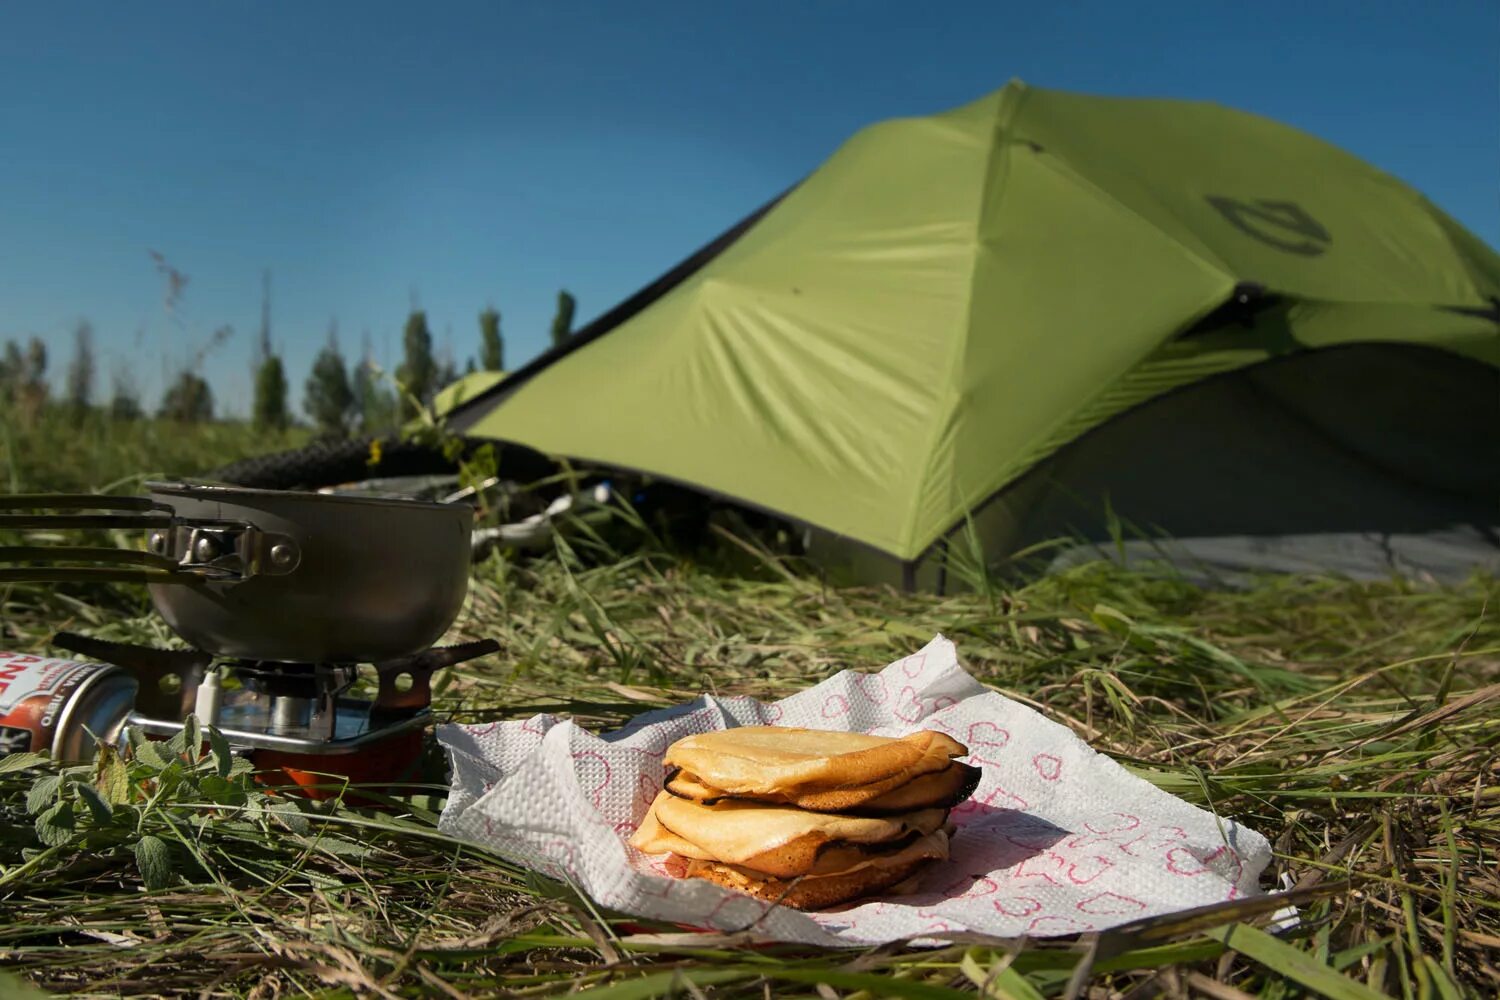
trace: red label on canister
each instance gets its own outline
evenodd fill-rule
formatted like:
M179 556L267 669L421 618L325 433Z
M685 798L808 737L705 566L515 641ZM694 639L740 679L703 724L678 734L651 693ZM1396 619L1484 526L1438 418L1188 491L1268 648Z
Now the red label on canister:
M104 664L79 662L0 651L0 754L48 749L53 747L59 721L85 682L102 672L114 669Z

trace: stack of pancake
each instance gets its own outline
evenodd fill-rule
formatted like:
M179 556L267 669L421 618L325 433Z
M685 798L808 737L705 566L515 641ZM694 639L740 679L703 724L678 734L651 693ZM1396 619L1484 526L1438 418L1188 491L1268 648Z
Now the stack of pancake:
M952 759L967 754L967 748L944 734L926 730L897 739L856 733L765 726L747 727L690 736L670 746L665 756L667 780L630 842L645 854L670 854L667 869L679 877L704 879L778 904L806 910L825 908L887 890L897 890L929 862L948 858L948 811L971 794L979 781L979 769Z

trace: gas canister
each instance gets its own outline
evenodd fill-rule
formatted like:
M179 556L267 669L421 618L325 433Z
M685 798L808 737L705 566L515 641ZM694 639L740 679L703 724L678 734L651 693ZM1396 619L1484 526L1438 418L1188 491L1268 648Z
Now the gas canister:
M0 758L10 753L49 750L55 760L75 763L93 758L94 738L114 744L136 698L138 681L116 665L88 663L0 651Z

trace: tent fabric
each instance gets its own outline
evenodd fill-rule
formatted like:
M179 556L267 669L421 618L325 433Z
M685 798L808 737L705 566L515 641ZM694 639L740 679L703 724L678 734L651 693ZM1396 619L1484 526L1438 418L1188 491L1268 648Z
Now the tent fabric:
M1017 554L1022 571L1048 571L1103 557L1131 564L1166 563L1195 579L1232 583L1257 573L1317 570L1366 579L1401 577L1452 583L1479 569L1500 572L1500 371L1451 353L1408 345L1361 344L1289 355L1184 386L1107 422L1066 445L973 512L916 566L913 586L942 591L963 585L975 568L968 532L971 525L990 552ZM807 540L818 564L842 577L901 585L903 567L815 533Z
M862 130L784 197L692 258L570 349L554 352L452 410L451 425L472 435L514 442L541 452L660 475L788 517L911 564L1033 469L1097 426L1176 389L1282 357L1352 344L1417 345L1488 367L1500 365L1500 257L1414 190L1346 153L1285 125L1211 104L1097 97L1030 88L1019 82L943 115L887 121Z
M504 371L482 370L469 373L448 384L435 394L432 405L433 413L438 416L445 416L461 404L474 399L500 384L507 377Z

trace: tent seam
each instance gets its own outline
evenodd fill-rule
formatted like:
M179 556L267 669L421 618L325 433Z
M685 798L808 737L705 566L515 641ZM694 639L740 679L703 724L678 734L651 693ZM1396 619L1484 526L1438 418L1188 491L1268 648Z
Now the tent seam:
M931 430L922 453L925 463L923 476L917 478L908 506L906 521L898 535L899 557L904 563L914 563L921 558L921 550L913 551L916 523L921 509L920 499L930 478L932 449L956 409L953 388L972 328L974 288L983 242L981 236L987 209L1000 194L1009 175L1009 148L1000 141L1030 91L1022 82L1015 82L1002 90L982 169L983 181L974 226L974 252L965 292L966 298L962 315L963 327L961 336L955 338L945 370L944 403L940 416ZM1002 156L1003 177L995 179L996 155Z
M1107 189L1098 185L1078 171L1066 157L1058 155L1049 158L1068 167L1067 171L1054 171L1067 182L1090 194L1163 237L1194 262L1211 270L1227 281L1253 280L1250 276L1239 274L1215 254L1206 256L1117 197ZM1296 294L1277 289L1272 289L1277 294L1296 299L1302 298Z
M1206 259L1173 235L1076 171L1064 156L1052 157L1069 168L1065 171L1052 170L1068 183L1163 237L1191 262L1210 271L1231 285L1236 279L1234 273L1228 270L1222 261ZM1171 330L1145 354L1120 372L1116 379L1103 387L1065 417L1055 422L1037 441L1044 442L1091 405L1122 377L1137 369L1183 329L1200 319L1224 300L1225 292L1218 292L1199 306L1184 324ZM1018 111L1021 101L1017 100L996 119L996 139L991 148L991 158L1000 145L998 137L1001 130L1008 127ZM911 551L916 542L915 529L917 506L913 504L901 539L903 552ZM939 531L908 558L918 562L930 555L934 545L954 529L950 526ZM975 276L971 273L968 287L970 298L966 311L966 326L962 344L966 346L972 323L972 293ZM981 201L980 220L992 197L999 197L1003 185L997 183L993 192L987 186ZM1038 462L1048 457L1046 452L994 489L1001 490ZM966 499L956 506L965 511L972 509L973 504L996 491L981 492L977 501ZM1009 144L1005 146L1006 166L1004 180L1009 178ZM955 363L949 365L949 385L953 380ZM977 272L979 255L976 251L974 267ZM955 523L950 517L944 521L951 525ZM1034 444L1020 454L1038 446ZM986 176L990 174L987 159ZM929 439L928 452L933 447ZM919 491L925 483L919 482ZM1030 93L1023 90L1023 97Z
M940 542L958 528L974 510L1002 492L1038 465L1060 450L1060 445L1035 455L992 489L983 492L973 499L966 498L958 505L960 513L947 519L946 525L910 559L919 562L929 557ZM1059 429L1067 426L1092 407L1124 378L1142 368L1163 345L1158 344L1074 408L1064 417L1049 425L1045 432L1036 436L1028 446L1017 451L1021 455L1030 454L1058 434ZM1216 296L1200 305L1187 325L1206 315L1222 302L1222 296ZM1113 418L1108 416L1091 426L1098 426Z
M802 185L803 178L698 248L651 283L599 315L572 334L564 344L547 349L511 372L493 386L455 405L446 415L450 427L461 432L469 430L532 381L577 351L628 324L637 315L674 291L726 252ZM478 408L481 402L490 404L482 413ZM650 296L646 301L638 302L643 296Z

